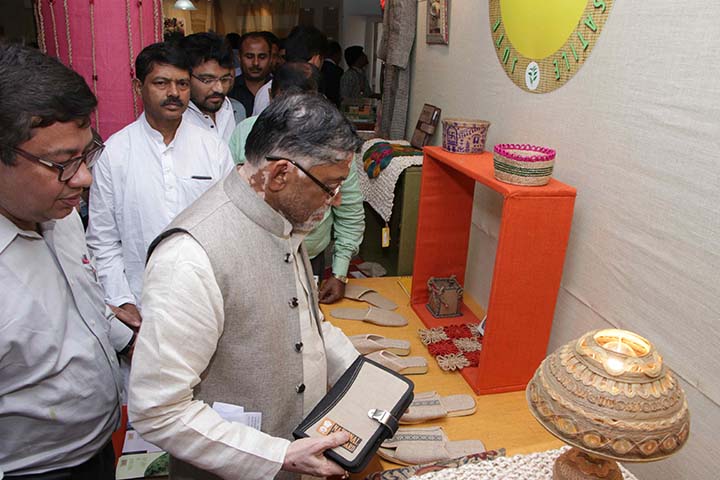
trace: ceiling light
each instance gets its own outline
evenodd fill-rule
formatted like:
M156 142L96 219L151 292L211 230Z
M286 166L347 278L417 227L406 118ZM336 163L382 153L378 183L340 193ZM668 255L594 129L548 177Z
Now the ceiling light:
M173 8L182 10L186 10L190 11L197 10L197 9L194 5L191 0L177 0L173 6Z

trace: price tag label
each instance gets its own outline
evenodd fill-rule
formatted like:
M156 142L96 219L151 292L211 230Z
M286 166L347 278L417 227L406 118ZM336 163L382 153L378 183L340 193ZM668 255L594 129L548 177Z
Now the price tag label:
M390 246L390 230L388 225L386 224L382 229L382 248L386 248Z

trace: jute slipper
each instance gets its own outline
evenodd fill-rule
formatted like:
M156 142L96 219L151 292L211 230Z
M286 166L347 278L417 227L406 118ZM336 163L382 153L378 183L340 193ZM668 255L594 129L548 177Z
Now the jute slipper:
M433 391L431 392L425 392L416 394L409 408L401 418L399 422L403 424L413 424L445 417L451 417L471 415L475 412L476 408L475 400L472 396L463 394L446 396L441 396Z
M466 440L464 441L411 441L399 442L392 448L380 447L377 452L378 456L390 462L402 465L416 465L461 457L475 453L485 452L485 445L480 440Z
M399 427L393 437L387 439L382 442L381 446L387 448L395 448L400 442L445 442L449 440L443 428L439 426L434 426L432 427Z
M403 375L421 374L425 374L428 369L427 361L422 357L418 356L408 357L401 357L385 350L381 350L376 352L366 355L367 358L376 362L394 371Z
M366 302L372 305L385 310L395 310L398 306L391 300L381 295L376 291L370 288L361 286L362 285L347 284L345 290L345 298Z
M381 350L386 350L397 355L404 356L408 355L410 351L410 342L405 340L399 340L384 337L380 335L370 334L361 334L348 337L360 354L366 354Z
M370 306L366 309L344 308L336 308L329 313L334 317L341 319L354 320L360 320L382 326L403 326L407 325L407 321L402 315L389 311Z

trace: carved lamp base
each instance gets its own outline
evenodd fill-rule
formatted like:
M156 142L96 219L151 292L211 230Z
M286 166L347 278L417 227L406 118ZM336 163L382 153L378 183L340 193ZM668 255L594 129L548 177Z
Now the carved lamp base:
M553 470L553 480L623 480L623 476L617 463L613 460L608 459L590 454L576 448L572 448L561 455L555 462Z

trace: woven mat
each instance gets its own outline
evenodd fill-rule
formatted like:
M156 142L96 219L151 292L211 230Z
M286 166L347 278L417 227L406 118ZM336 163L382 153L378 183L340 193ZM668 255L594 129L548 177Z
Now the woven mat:
M364 143L360 153L356 157L356 162L358 162L360 186L364 199L381 217L385 222L389 222L391 215L394 202L394 194L397 181L402 172L408 167L416 165L422 165L423 156L405 156L395 157L385 169L374 179L370 179L363 169L363 157L368 148L380 141L389 141L382 139L371 139ZM394 140L390 143L402 145L409 145L408 141Z
M423 344L428 348L428 352L436 359L440 368L446 371L453 371L468 367L478 367L480 352L482 348L482 336L478 331L479 324L455 324L441 327L436 327L428 329L418 329L418 333Z
M459 467L412 477L417 480L532 480L552 480L552 474L553 465L557 457L570 448L566 446L559 449L524 455L517 455L509 457L500 457L494 460L480 463L464 465ZM620 465L625 480L638 480L635 476Z

